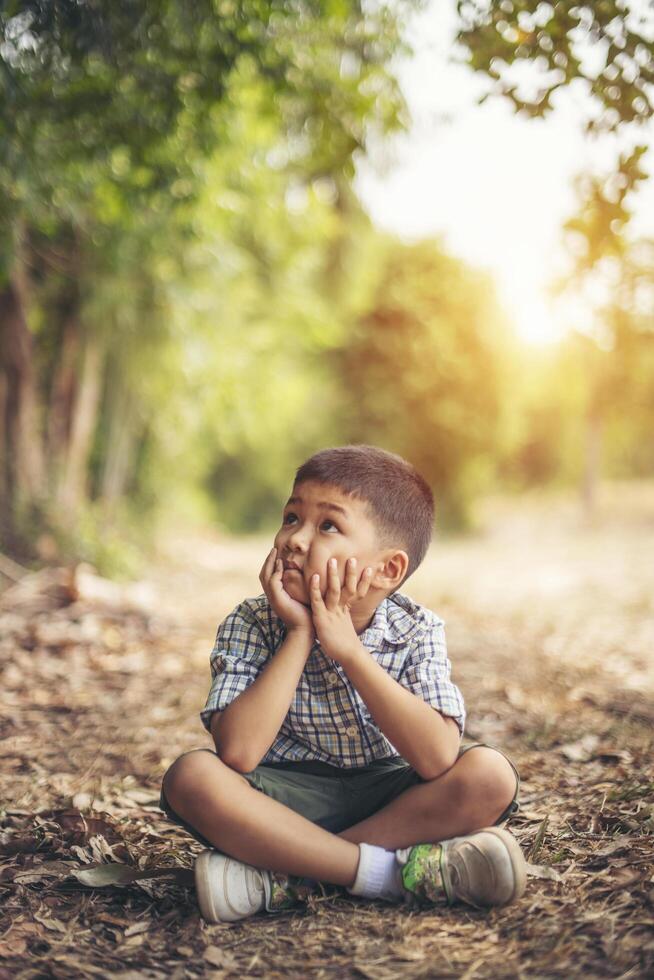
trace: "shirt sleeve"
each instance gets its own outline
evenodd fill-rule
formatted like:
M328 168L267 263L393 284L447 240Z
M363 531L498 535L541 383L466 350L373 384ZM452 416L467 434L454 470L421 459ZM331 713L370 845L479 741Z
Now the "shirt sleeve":
M400 680L401 684L445 716L454 717L459 727L461 737L464 731L466 714L464 702L460 690L450 679L451 665L447 655L444 624L440 622L423 634L420 641L407 657Z
M209 730L213 713L224 709L255 680L270 655L260 624L247 604L241 603L219 626L210 659L212 681L206 704L200 715L204 727Z

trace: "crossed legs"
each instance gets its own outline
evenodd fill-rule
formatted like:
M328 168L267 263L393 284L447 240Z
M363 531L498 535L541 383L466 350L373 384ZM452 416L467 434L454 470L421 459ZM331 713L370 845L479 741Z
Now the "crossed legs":
M338 834L333 834L251 786L243 776L226 765L214 754L201 750L187 753L174 762L164 777L164 793L170 805L177 814L220 850L252 866L350 887L355 880L359 859L359 842L375 845L391 850L425 842L436 842L467 834L495 822L514 797L516 778L510 764L500 752L485 746L475 746L459 757L451 768L435 779L411 787L373 815Z

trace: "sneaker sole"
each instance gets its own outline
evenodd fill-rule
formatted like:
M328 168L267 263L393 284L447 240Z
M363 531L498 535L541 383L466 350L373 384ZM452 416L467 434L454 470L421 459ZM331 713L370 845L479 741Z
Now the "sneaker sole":
M194 872L197 900L203 918L209 922L234 922L245 918L259 910L244 911L233 906L228 897L229 887L229 863L241 864L228 856L216 851L208 849L201 853L195 861ZM264 885L264 899L266 896L266 890Z
M213 902L209 876L210 872L210 865L213 854L212 850L205 850L198 857L195 862L194 871L196 894L202 917L207 921L212 922L216 922L223 921L219 915L217 910Z
M270 897L270 887L267 874L217 851L209 849L201 853L195 862L195 889L202 916L207 922L238 922L267 908ZM260 876L260 883L256 884L256 875Z

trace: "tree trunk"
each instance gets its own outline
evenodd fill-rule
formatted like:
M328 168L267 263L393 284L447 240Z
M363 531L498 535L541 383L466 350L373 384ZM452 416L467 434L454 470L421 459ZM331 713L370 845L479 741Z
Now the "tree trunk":
M25 319L22 291L17 278L13 277L0 291L0 373L3 379L2 416L1 420L3 457L2 463L3 475L0 487L4 487L5 496L4 505L10 515L16 515L19 509L39 501L44 496L44 465L41 434L39 430L36 376L34 361L34 341Z
M70 437L76 389L80 344L80 326L76 315L69 315L64 323L61 335L59 355L52 381L47 430L47 446L50 472L56 487L60 486L65 467L68 442Z
M116 503L124 494L131 471L138 426L137 417L128 394L123 391L121 396L117 396L112 405L110 425L100 487L100 497L107 506L107 512L110 514Z
M3 517L7 514L9 497L7 466L8 452L6 438L5 418L7 413L8 383L2 364L2 349L0 344L0 538L4 537L2 530Z
M82 367L72 412L65 467L60 486L58 501L62 509L61 518L72 524L77 515L79 507L87 492L88 460L96 423L102 376L103 351L97 337L87 334L85 344Z

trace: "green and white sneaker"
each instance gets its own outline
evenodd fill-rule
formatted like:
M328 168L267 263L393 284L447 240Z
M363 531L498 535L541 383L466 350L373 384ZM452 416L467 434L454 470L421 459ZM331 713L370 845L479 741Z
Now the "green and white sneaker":
M320 890L320 884L310 879L297 877L255 868L213 849L207 849L197 857L194 868L196 892L201 913L207 922L224 922L237 921L265 910L269 912L280 912L303 904L309 895Z
M450 906L456 902L464 902L478 908L508 905L520 898L524 892L526 884L526 862L518 842L508 831L497 827L488 827L468 835L432 844L426 843L403 849L396 850L396 859L400 867L400 879L406 893L405 899L408 904L434 903L444 898Z

